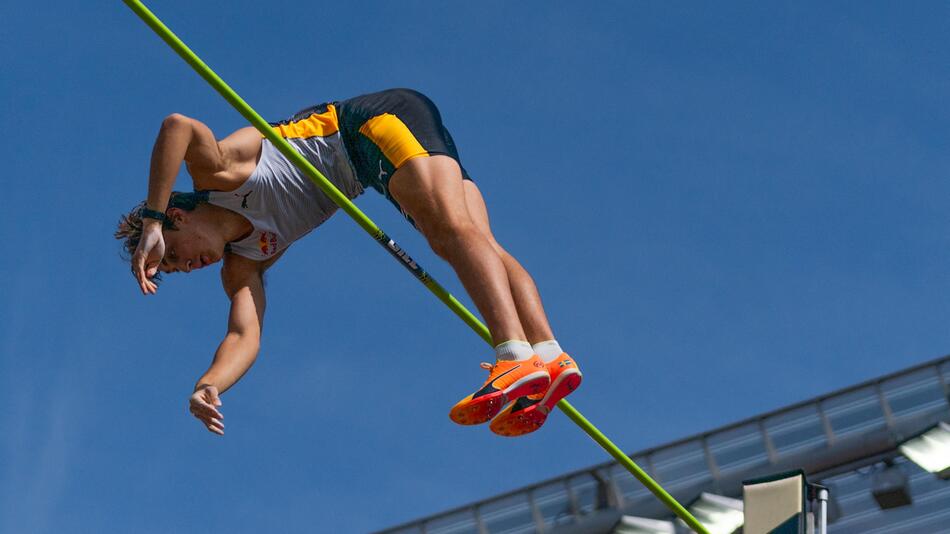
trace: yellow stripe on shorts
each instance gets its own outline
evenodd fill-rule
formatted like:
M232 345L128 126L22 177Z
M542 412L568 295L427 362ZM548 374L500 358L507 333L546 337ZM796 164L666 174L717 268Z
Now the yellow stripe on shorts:
M387 159L397 168L410 159L421 156L428 156L428 152L424 149L405 124L395 115L387 113L370 118L362 125L359 131L379 147Z
M326 112L319 114L314 113L305 119L284 124L279 124L272 127L278 134L287 139L298 138L307 138L317 136L324 137L332 135L339 131L339 125L336 110L333 105L328 105Z

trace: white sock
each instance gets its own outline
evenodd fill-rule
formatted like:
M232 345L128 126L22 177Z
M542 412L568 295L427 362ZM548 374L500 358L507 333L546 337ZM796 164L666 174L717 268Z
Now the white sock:
M533 349L547 364L559 357L563 352L563 351L559 344L555 339L550 340L537 343L532 346Z
M512 361L519 361L526 360L532 357L535 353L528 341L513 340L501 343L495 347L496 356L497 360Z

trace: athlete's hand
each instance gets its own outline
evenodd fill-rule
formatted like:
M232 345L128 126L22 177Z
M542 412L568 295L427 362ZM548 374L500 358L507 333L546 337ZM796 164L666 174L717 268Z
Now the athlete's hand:
M218 390L215 386L203 384L190 396L190 412L205 425L209 431L220 435L224 435L223 414L216 408L223 405L219 398Z
M159 265L164 255L165 247L162 231L162 221L151 219L146 219L143 226L142 235L138 245L131 259L132 274L137 280L144 295L156 294L158 286L152 279L157 273Z

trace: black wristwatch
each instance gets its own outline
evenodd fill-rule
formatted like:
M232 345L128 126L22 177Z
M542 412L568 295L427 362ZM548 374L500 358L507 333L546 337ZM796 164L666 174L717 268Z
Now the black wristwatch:
M162 222L163 223L167 222L167 216L162 212L155 210L150 209L147 207L143 207L139 213L140 218L144 219L147 218L154 219Z

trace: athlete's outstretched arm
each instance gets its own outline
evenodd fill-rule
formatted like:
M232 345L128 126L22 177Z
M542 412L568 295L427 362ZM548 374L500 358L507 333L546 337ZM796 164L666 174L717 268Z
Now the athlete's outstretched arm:
M221 404L219 395L236 383L251 367L258 355L265 308L265 294L262 278L265 264L229 254L222 270L222 282L231 302L227 333L217 350L210 368L200 377L190 400L190 410L210 431L224 435L222 415L218 409Z
M180 114L173 114L164 119L152 151L148 187L147 208L164 214L176 178L183 162L202 173L212 173L223 167L224 159L220 148L211 130L201 122ZM151 279L156 273L164 252L161 221L147 217L144 222L141 240L131 260L132 268L143 294L155 294L157 286Z

